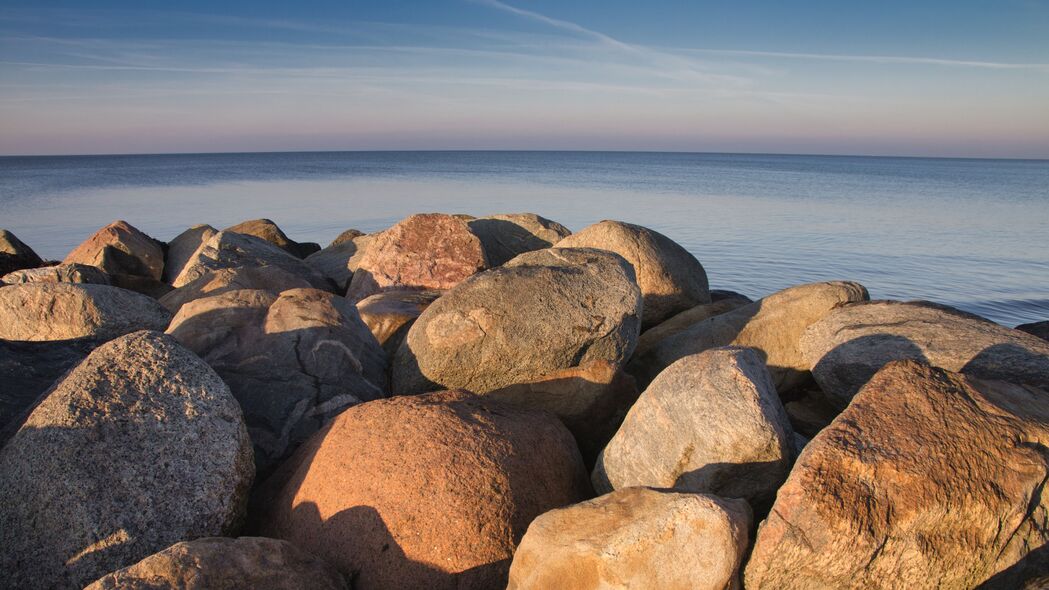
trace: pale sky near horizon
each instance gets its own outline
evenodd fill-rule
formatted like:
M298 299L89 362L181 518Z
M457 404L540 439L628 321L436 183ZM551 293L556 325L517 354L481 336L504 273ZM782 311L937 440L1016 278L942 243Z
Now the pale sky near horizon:
M6 0L0 8L0 155L315 150L459 149L592 149L1049 158L1049 0L886 2L823 1L792 3L769 0L749 2L489 0L292 2L265 0L229 2L129 0L59 1Z

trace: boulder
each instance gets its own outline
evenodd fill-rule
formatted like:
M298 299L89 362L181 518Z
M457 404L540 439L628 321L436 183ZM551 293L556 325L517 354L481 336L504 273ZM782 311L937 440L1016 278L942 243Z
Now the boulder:
M891 362L875 375L837 418L805 447L758 534L744 577L747 590L805 588L1018 588L1026 578L1049 571L1046 547L1049 535L1045 525L1049 502L1043 488L1049 476L1045 448L1039 441L1049 441L1049 393L1026 386L982 380L908 361Z
M1049 341L1049 320L1045 321L1024 324L1016 326L1016 329L1033 335L1045 340Z
M302 259L320 250L320 245L313 243L299 243L287 237L281 229L272 221L268 219L256 219L239 223L223 230L257 237L267 241L296 257Z
M556 248L522 254L502 267L473 276L435 301L419 316L397 353L392 372L393 391L403 394L446 388L465 388L480 394L512 384L533 382L556 372L603 359L618 367L628 358L637 342L641 311L641 297L630 267L620 256L601 250Z
M234 532L240 522L253 476L250 442L238 407L224 382L205 364L170 338L155 332L142 331L130 334L100 346L56 384L0 453L0 497L11 500L0 503L0 567L7 586L21 589L81 587L107 573L129 565L176 542L203 536L225 535Z
M115 286L145 295L154 299L159 299L174 289L171 285L155 279L136 275L120 274L110 276L111 284Z
M726 299L740 299L745 300L748 302L753 302L750 298L736 291L719 289L712 289L709 291L711 298L711 302L714 303Z
M353 240L353 239L367 234L356 229L347 229L338 235L328 246L331 247L339 245L345 242Z
M747 548L751 514L745 501L699 494L666 492L643 488L626 488L582 503L544 513L532 522L513 557L507 590L601 590L619 588L674 590L724 590L739 587L739 569Z
M511 556L529 523L543 512L585 499L590 493L580 457L570 433L551 414L520 409L486 400L462 390L411 396L403 396L360 404L342 413L300 449L276 477L276 492L260 520L263 534L289 540L334 564L344 575L353 575L355 590L418 588L459 590L505 588Z
M186 285L211 271L244 267L275 266L308 282L315 288L327 290L331 288L329 281L299 259L267 241L250 235L224 231L216 234L207 240L204 244L192 257L172 283L177 288Z
M336 244L312 254L305 258L305 263L327 278L335 285L338 292L345 292L348 288L353 275L369 246L375 240L375 235L362 235Z
M466 222L453 216L441 214L424 214L411 216L376 236L360 259L346 296L355 302L375 293L387 290L449 290L466 278L489 266L481 242L471 231Z
M553 246L572 232L558 223L531 213L499 214L468 221L469 228L480 239L489 262L492 267L500 266L520 254Z
M1049 343L1029 334L1004 327L979 317L944 306L925 302L907 302L878 301L843 307L832 312L809 328L801 340L803 356L812 368L813 376L830 401L843 409L860 388L883 366L893 360L914 359L951 371L961 372L978 377L1029 384L1049 390Z
M247 289L268 291L276 295L289 289L310 288L310 283L299 275L277 266L266 265L231 268L227 268L206 272L198 278L168 293L159 299L159 302L173 313L177 313L183 305L201 298L219 295L231 291Z
M5 275L0 279L3 283L10 284L37 283L74 283L112 285L110 276L97 267L80 264L61 264L53 266L46 266L15 271Z
M681 246L658 232L639 226L616 221L606 220L590 226L557 243L558 248L599 248L617 253L629 262L634 268L644 301L644 312L642 320L642 330L655 326L672 316L695 306L711 302L707 277L704 269L698 260Z
M771 504L773 496L790 471L795 454L793 431L770 376L756 351L744 348L721 348L686 357L677 361L661 373L641 395L628 413L622 425L598 458L591 478L598 493L634 486L647 486L746 499L759 511Z
M811 438L832 422L835 417L839 414L841 409L829 402L825 394L815 385L795 393L794 398L784 403L784 408L795 432Z
M174 282L195 255L211 237L219 232L208 224L199 224L191 227L181 233L169 242L167 251L165 255L165 262L162 280L170 284Z
M118 220L102 228L68 254L64 260L65 264L78 263L97 267L111 275L123 274L147 277L160 281L162 277L164 265L164 251L161 243L122 220Z
M376 339L383 347L391 358L403 342L411 326L418 317L441 293L433 291L387 291L370 296L358 302L356 306L361 318Z
M728 297L715 302L699 305L675 315L656 326L642 332L635 350L634 355L643 355L662 340L685 330L693 325L712 317L725 313L753 302L747 298L743 297Z
M663 339L642 354L636 354L627 368L643 385L649 383L662 370L680 358L706 350L723 346L739 346L755 348L760 352L781 395L809 381L811 366L802 355L799 342L805 330L832 310L846 303L867 300L869 296L864 286L851 282L826 282L802 285L785 289L762 299L697 323L674 335Z
M193 301L183 306L172 321L168 333L211 365L228 384L242 408L255 449L255 459L260 473L266 472L335 415L352 405L385 396L387 389L387 359L385 353L360 319L354 306L341 297L316 289L292 289L278 295L261 290L238 290Z
M162 330L167 326L171 316L167 310L153 299L137 293L107 285L60 283L25 283L0 289L0 339L26 341L54 341L89 337L101 340L107 340L133 331L145 329Z
M31 248L22 242L12 233L5 229L0 229L0 277L15 271L41 266L44 262Z
M255 589L276 590L347 590L348 586L342 576L328 564L285 541L260 537L223 538L219 537L208 537L186 542L180 542L133 565L107 575L90 585L84 590L251 590Z

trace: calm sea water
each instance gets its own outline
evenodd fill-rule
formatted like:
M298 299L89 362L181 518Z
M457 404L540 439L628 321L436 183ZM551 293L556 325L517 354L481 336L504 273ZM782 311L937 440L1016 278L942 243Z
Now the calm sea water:
M576 229L609 217L652 227L681 243L704 263L713 287L737 290L755 298L794 284L831 279L862 281L876 298L929 299L971 311L1007 325L1049 318L1049 161L600 152L347 152L343 153L300 153L0 158L0 227L8 228L44 256L59 259L96 229L120 217L160 239L170 239L191 224L206 222L221 228L249 218L267 217L276 221L293 239L326 243L346 228L377 231L412 213L436 211L479 215L530 210Z

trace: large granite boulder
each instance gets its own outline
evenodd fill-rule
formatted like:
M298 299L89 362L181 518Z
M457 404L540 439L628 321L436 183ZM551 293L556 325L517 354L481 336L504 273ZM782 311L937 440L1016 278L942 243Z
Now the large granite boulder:
M365 233L359 230L351 228L343 231L329 244L329 247L336 246L359 237L366 235Z
M441 214L424 214L411 216L376 236L359 261L346 296L356 302L370 295L387 290L448 290L489 265L480 240L473 234L465 221L454 216Z
M67 264L76 263L95 266L112 275L133 275L151 278L158 281L162 279L165 258L162 244L124 221L118 220L100 229L66 256L63 262Z
M356 306L361 318L378 341L392 358L404 340L412 324L430 304L440 296L440 292L430 291L386 291L368 297L358 302Z
M74 283L112 285L111 277L106 273L97 267L74 263L25 269L12 272L0 277L0 282L7 284L40 283Z
M211 271L234 268L245 267L275 266L308 282L315 288L328 290L332 286L327 279L297 258L271 243L258 237L227 231L223 231L212 236L195 252L171 284L177 288L186 285Z
M173 283L196 254L212 236L219 232L208 224L200 224L191 227L181 233L169 242L165 258L163 280L169 284Z
M219 376L194 355L163 334L145 331L124 336L99 347L56 385L0 453L0 543L0 566L7 588L79 588L113 570L125 567L180 540L234 533L241 520L253 474L250 443L239 408Z
M489 262L492 267L500 266L520 254L551 247L572 233L568 229L558 223L531 213L500 214L474 219L468 221L469 228L480 239Z
M315 436L274 476L275 495L260 519L263 534L292 541L304 549L326 559L346 575L353 575L355 590L416 588L460 590L504 588L513 551L532 519L549 510L579 501L590 495L585 471L571 435L554 416L488 401L462 390L411 396L404 396L365 403L346 410Z
M276 294L292 289L311 288L311 284L299 274L295 274L278 266L265 265L220 269L206 272L198 278L160 297L158 301L173 313L177 313L183 305L201 298L219 295L226 292L246 289L263 290Z
M699 305L677 314L654 327L643 331L640 337L634 355L643 355L664 339L679 333L698 323L710 318L754 302L748 298L741 296L730 296L711 303Z
M745 501L699 494L666 492L643 488L625 488L589 501L545 513L531 523L513 558L507 590L600 590L624 588L671 590L725 590L739 587L739 569L747 548L751 514Z
M1038 441L1049 441L1049 392L998 381L984 381L907 360L886 364L865 386L842 413L807 445L779 493L769 517L761 526L745 573L747 590L767 588L1017 588L1027 576L1049 572L1047 516L1049 500L1043 488L1049 476L1045 447Z
M1033 335L1045 340L1049 341L1049 320L1045 321L1029 323L1016 326L1016 329Z
M770 376L758 354L750 348L719 348L680 359L658 375L629 411L621 427L598 458L593 474L594 487L600 493L632 486L666 488L746 499L759 511L771 504L775 492L789 474L795 454L793 431Z
M800 340L806 329L834 309L846 303L868 300L869 296L864 286L851 282L826 282L809 284L788 288L757 301L699 322L672 336L662 339L643 354L635 355L627 369L638 378L640 383L647 384L661 371L680 358L710 349L729 345L755 348L761 353L781 394L806 382L809 378L810 365L802 355Z
M285 541L260 537L243 537L235 539L218 537L208 537L186 542L180 542L133 565L107 575L88 586L86 590L347 590L348 586L342 576L331 566Z
M339 242L312 254L305 258L305 263L327 278L335 285L338 292L346 292L353 276L369 246L375 240L375 235L360 235L355 237Z
M642 320L642 329L655 326L672 316L695 306L711 302L707 277L704 269L696 258L677 243L659 233L644 227L616 221L604 220L569 236L556 244L560 248L597 248L612 251L623 257L634 268L644 301L644 312Z
M801 340L803 356L812 368L813 376L830 401L843 409L860 388L883 366L893 360L914 359L951 371L961 372L983 378L1030 384L1049 391L1049 343L1029 334L1004 327L979 317L944 306L925 302L907 302L878 301L841 307L808 328Z
M25 283L0 289L0 339L26 341L45 341L66 340L89 337L106 340L141 329L162 330L166 328L171 316L165 308L150 297L108 285L60 283Z
M630 266L619 256L602 250L554 248L523 254L502 267L473 276L438 299L417 319L395 357L392 378L394 392L404 394L447 388L464 388L480 394L516 383L532 382L559 371L603 359L619 367L632 353L640 330L641 298Z
M243 410L256 452L255 459L260 472L267 471L336 414L359 402L383 397L387 389L387 359L385 353L360 319L354 306L341 297L316 289L294 289L278 294L257 290L241 290L196 300L184 305L172 321L168 333L211 365L228 384Z
M21 241L12 233L5 229L0 229L0 276L19 270L40 267L44 262L32 249Z
M312 243L299 243L292 240L271 220L263 218L245 221L227 228L223 231L233 232L257 237L273 244L292 255L301 259L320 250L319 245Z

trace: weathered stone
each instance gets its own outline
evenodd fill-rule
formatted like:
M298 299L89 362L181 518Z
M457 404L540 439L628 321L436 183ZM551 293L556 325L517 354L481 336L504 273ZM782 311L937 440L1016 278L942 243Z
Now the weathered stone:
M1049 343L1029 334L1004 327L979 317L944 306L925 302L900 302L878 301L842 307L811 326L801 339L802 352L817 382L832 403L843 409L859 389L883 366L893 360L914 359L951 371L961 372L982 378L1029 384L1049 390Z
M404 340L408 331L415 320L441 293L432 291L387 291L370 296L358 302L356 306L361 318L378 341L392 358Z
M630 267L620 256L603 250L554 248L523 254L503 266L474 276L436 300L417 319L395 358L392 376L394 393L404 394L459 387L482 393L517 383L534 382L556 372L602 359L620 367L636 346L641 314L641 297Z
M22 242L12 233L5 229L0 229L0 276L23 269L35 268L43 264L43 260L28 246Z
M739 569L748 545L748 531L752 517L745 501L698 494L665 492L644 488L627 488L575 505L546 512L533 521L514 555L507 590L600 590L622 588L673 590L725 590L739 587Z
M79 263L98 267L110 275L123 274L143 276L161 280L164 266L164 254L162 244L121 219L102 228L68 254L64 260L64 264Z
M253 475L250 444L239 409L224 382L202 361L163 334L142 331L102 344L56 385L0 453L0 524L0 571L4 571L4 585L17 588L77 588L181 540L233 533L241 519Z
M207 223L193 226L181 233L169 242L167 251L165 255L165 262L163 276L163 280L169 284L173 283L198 252L211 237L219 232Z
M375 240L375 235L362 235L328 247L307 257L305 263L327 278L335 285L338 292L345 292L348 288L353 275L369 246Z
M823 392L817 387L813 386L797 393L794 398L784 403L784 408L796 433L801 433L810 438L814 436L833 421L835 417L839 414L841 409L830 403Z
M256 219L242 222L223 230L257 237L273 244L292 255L301 259L320 250L320 246L314 243L300 243L290 239L274 222L268 219Z
M67 340L86 337L106 340L141 329L164 330L171 317L168 311L153 299L137 293L106 285L61 283L25 283L0 289L0 338L8 340L35 341Z
M410 289L443 291L452 288L468 277L487 267L488 263L481 242L470 230L466 222L453 216L441 214L424 214L411 216L376 236L360 259L346 296L354 302L381 291Z
M160 298L159 302L173 313L177 313L183 305L201 298L219 295L231 291L248 289L263 290L276 294L292 289L311 287L310 283L305 279L280 267L267 265L220 269L207 272L195 280L172 291Z
M712 289L709 291L711 298L711 302L714 303L727 299L741 299L749 302L753 302L750 298L738 292L729 290L717 289Z
M3 283L10 284L37 283L75 283L112 285L109 275L97 267L80 264L61 264L53 266L46 266L15 271L5 275L0 279Z
M1045 321L1024 324L1016 326L1016 329L1033 335L1045 340L1049 341L1049 320Z
M631 486L646 486L714 494L725 497L746 498L758 510L769 505L777 489L788 476L795 454L792 429L769 374L757 353L746 348L721 348L686 357L677 361L661 373L641 395L628 413L622 425L598 458L592 477L595 489L600 493Z
M276 477L278 492L261 520L264 534L289 540L334 564L343 574L354 575L355 590L415 588L468 590L505 587L511 557L529 522L545 511L582 500L590 493L580 457L570 433L551 414L524 410L480 398L462 390L414 396L403 396L360 404L342 413L300 449Z
M354 306L341 297L316 289L292 289L278 295L258 290L232 291L184 304L167 331L212 366L226 382L241 405L255 448L255 460L260 473L267 471L336 414L359 402L383 397L387 389L387 359L385 353L360 319Z
M693 325L712 317L725 313L753 302L743 297L728 297L712 303L699 305L675 315L656 326L642 332L634 355L643 355L660 341L683 331Z
M114 275L110 275L111 284L115 286L148 296L157 300L173 290L173 287L166 283L152 278L135 275L119 274Z
M619 254L633 266L644 301L644 311L642 319L642 330L654 326L670 317L695 306L711 302L707 277L704 269L698 260L682 247L662 234L640 226L616 221L606 220L570 235L556 245L560 248L581 247L605 249Z
M260 537L243 537L236 539L216 537L209 537L186 542L180 542L131 566L107 575L90 585L84 590L347 590L347 585L341 575L328 564L285 541Z
M761 526L744 576L747 590L830 588L1017 588L1028 577L1049 571L1047 551L1049 502L1043 488L1049 476L1044 443L1049 442L1049 393L1026 386L980 380L909 361L891 362L871 379L836 420L809 443L779 493L768 519Z
M869 296L864 286L851 282L827 282L797 286L780 291L758 301L700 322L672 336L663 339L643 354L635 355L627 369L638 378L640 384L647 384L662 370L678 359L713 348L730 345L756 348L762 355L781 394L807 382L811 368L802 355L799 342L805 330L832 310L846 303L867 300Z
M558 223L531 213L520 214L501 214L470 220L468 224L470 229L481 241L491 267L500 266L520 254L553 246L572 232Z
M223 231L216 234L207 240L204 244L193 256L172 284L176 288L186 285L211 271L234 268L247 267L274 266L305 280L313 287L326 290L331 288L329 281L299 259L276 246L262 239L244 234Z
M339 245L345 242L353 240L353 239L367 234L356 229L347 229L341 233L329 244L329 248Z

